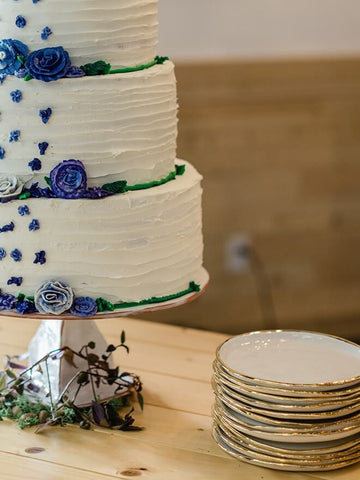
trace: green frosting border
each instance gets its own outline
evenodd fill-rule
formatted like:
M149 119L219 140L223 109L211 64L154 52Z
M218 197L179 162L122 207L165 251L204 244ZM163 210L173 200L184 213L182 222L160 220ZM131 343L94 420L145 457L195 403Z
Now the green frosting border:
M178 293L160 297L153 297L137 302L124 302L113 304L100 297L96 301L98 308L98 312L101 313L108 311L115 311L115 310L131 308L149 305L153 304L162 303L176 299L180 298L188 294L201 291L201 286L193 281L189 283L188 288Z

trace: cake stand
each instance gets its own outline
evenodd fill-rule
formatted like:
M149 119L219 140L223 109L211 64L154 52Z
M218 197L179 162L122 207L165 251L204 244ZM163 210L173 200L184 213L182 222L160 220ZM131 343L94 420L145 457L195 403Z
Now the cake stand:
M28 364L33 365L43 358L50 352L56 351L63 347L70 347L73 351L78 351L90 342L94 342L96 347L90 352L100 356L106 351L108 344L96 325L95 320L111 318L125 317L177 307L189 303L199 297L205 290L209 281L208 271L202 268L198 283L200 287L200 291L190 293L176 299L157 303L118 310L110 313L98 313L92 318L87 317L84 319L79 317L68 315L53 316L44 318L44 315L36 314L28 314L28 318L41 320L41 324L28 346ZM74 362L69 362L66 358L62 357L46 364L46 372L42 369L33 373L32 380L41 394L36 396L44 403L49 403L49 395L51 391L51 398L60 398L65 391L70 399L78 388L76 380L78 373L88 369L88 364L86 360L76 358ZM76 400L76 406L89 406L89 398L93 397L93 387L95 390L96 398L102 402L114 397L114 386L101 383L97 385L88 384L77 393ZM12 311L3 312L0 315L11 317L24 318L24 316ZM116 396L120 396L129 394L129 388L124 387L124 391L120 391ZM130 376L125 378L131 387L132 377Z

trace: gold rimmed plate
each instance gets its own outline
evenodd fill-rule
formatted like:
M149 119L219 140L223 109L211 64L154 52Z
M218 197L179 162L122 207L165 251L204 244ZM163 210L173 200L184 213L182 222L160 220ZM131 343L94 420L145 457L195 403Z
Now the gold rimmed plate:
M351 415L360 415L360 402L353 403L343 406L345 404L336 402L332 403L327 402L322 404L298 406L296 405L279 405L272 403L263 402L258 400L252 399L233 391L225 386L217 383L214 379L212 383L214 391L221 399L226 398L235 408L239 408L243 410L256 413L270 417L292 420L302 420L306 421L315 420L319 421L324 420L332 420Z
M230 338L217 348L216 359L223 369L233 377L251 384L292 390L313 391L328 391L360 385L360 346L341 338L313 332L286 330L274 330L253 332Z
M213 432L213 437L220 448L237 459L255 465L278 470L291 471L326 471L333 470L349 466L359 461L359 457L338 462L328 463L319 462L319 463L306 462L298 463L286 462L285 460L275 461L269 455L268 457L264 456L261 458L257 457L245 450L241 452L230 444L224 440L223 436L217 427L214 425Z

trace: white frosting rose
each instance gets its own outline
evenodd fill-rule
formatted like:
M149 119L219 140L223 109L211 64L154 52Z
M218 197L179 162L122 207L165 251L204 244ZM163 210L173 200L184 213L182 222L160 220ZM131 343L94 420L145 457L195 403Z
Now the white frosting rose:
M3 176L1 177L0 178L0 199L18 195L22 192L23 186L23 184L20 179L19 179L15 176L7 177Z

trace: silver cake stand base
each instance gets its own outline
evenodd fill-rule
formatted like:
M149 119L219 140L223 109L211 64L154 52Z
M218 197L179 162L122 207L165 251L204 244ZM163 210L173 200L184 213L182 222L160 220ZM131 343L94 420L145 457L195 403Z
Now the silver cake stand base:
M100 356L106 352L108 344L98 328L94 320L109 318L126 317L164 309L174 308L191 302L201 295L205 290L209 281L209 273L203 268L198 283L201 291L190 293L174 300L143 306L130 308L108 313L98 313L91 320L68 315L54 316L47 318L39 314L32 314L27 317L42 320L36 333L30 342L28 349L29 359L28 364L32 366L49 353L64 347L70 347L73 351L78 351L90 342L94 342L97 346L90 352ZM63 357L48 362L46 371L42 368L34 374L33 381L40 391L40 401L47 403L51 391L51 397L56 400L66 391L69 398L73 398L78 388L78 384L76 378L80 372L88 369L87 361L80 358L74 358L74 362L69 362L69 358ZM93 388L95 388L95 393L98 400L104 401L117 396L128 395L131 388L132 377L126 377L130 387L124 387L124 391L120 391L117 395L114 395L114 387L103 383L96 385L89 384L81 388L76 397L76 406L85 406L89 404L94 396ZM23 318L23 315L12 312L0 312L1 315Z

